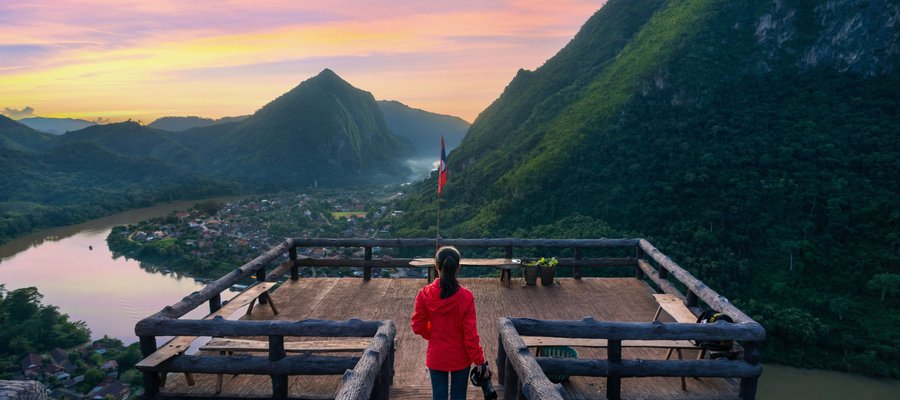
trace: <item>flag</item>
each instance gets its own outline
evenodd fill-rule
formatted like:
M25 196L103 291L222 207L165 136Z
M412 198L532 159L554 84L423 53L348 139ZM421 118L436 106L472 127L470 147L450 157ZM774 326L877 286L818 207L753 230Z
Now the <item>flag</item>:
M447 161L443 136L441 139L441 157L439 166L438 189L438 195L440 195L442 189L446 182L447 178Z

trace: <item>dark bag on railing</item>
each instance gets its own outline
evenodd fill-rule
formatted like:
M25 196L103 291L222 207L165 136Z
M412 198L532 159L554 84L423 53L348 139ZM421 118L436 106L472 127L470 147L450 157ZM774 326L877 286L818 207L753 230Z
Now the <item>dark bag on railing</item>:
M696 345L709 351L727 352L731 350L733 346L733 341L729 340L703 340L701 341L691 341ZM734 322L732 318L725 314L712 310L705 310L698 318L697 323L714 323L720 321L724 321L730 323Z

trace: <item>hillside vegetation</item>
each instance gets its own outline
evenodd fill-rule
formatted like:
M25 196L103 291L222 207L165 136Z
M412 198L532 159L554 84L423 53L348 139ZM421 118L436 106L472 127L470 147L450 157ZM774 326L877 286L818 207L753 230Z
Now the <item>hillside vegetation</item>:
M359 185L401 182L411 174L403 160L414 155L413 142L390 131L372 94L356 88L326 69L263 107L253 115L235 120L217 120L215 125L172 132L127 122L94 126L57 136L40 132L0 115L0 165L4 172L0 178L0 243L40 228L75 223L123 210L174 199L193 199L223 194L294 190L313 186L332 187L354 187ZM425 111L415 110L392 120L406 127L405 117L418 120ZM164 127L198 121L176 118L161 121Z
M474 123L460 147L449 156L450 177L443 194L442 237L554 236L563 237L638 235L646 237L694 274L743 308L768 329L764 361L844 370L872 375L900 377L900 316L890 311L900 305L900 256L898 183L900 152L897 107L900 102L895 21L899 5L888 1L689 1L610 1L587 22L571 42L537 71L520 71L503 93ZM399 231L403 236L434 236L435 182L432 177L416 187L405 203L407 210Z

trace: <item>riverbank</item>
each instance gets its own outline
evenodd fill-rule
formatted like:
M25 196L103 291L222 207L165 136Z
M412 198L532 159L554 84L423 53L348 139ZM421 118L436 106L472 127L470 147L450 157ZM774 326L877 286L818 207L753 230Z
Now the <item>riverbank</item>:
M394 200L403 194L387 189L353 191L318 190L296 193L249 197L241 201L212 204L208 202L164 216L114 228L107 238L108 247L115 253L141 261L143 267L151 271L168 270L207 280L216 279L255 257L261 252L283 241L285 237L373 237L390 233L392 218L401 211L393 209ZM362 249L344 249L313 248L301 250L301 254L317 257L361 256ZM329 269L325 274L337 276L352 274L352 270Z

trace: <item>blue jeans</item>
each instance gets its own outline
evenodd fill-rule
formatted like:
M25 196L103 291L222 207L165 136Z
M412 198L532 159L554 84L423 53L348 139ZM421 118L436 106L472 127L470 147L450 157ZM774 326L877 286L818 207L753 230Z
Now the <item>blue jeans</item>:
M465 400L466 396L469 371L469 367L457 371L447 372L429 369L432 388L432 400L448 400L448 384L450 387L449 395L450 400Z

